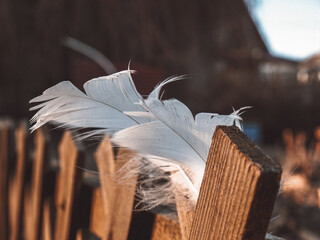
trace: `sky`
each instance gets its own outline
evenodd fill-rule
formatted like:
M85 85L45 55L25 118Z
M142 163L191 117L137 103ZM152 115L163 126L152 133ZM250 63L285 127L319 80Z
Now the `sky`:
M260 32L263 36L265 42L271 54L276 56L296 60L303 60L317 53L320 53L320 0L260 0L256 7L254 9L252 14L258 26Z

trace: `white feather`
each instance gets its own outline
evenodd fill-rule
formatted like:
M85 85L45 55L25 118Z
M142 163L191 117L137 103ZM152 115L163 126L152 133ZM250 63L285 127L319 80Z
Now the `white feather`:
M167 100L163 101L159 99L161 88L167 83L176 80L173 78L162 83L148 96L143 105L157 120L153 122L124 129L114 134L111 140L114 144L132 149L145 155L154 155L165 159L182 167L184 171L180 171L180 174L174 175L175 183L179 183L181 186L186 186L190 181L193 185L193 189L191 199L197 199L204 172L206 162L210 147L212 135L218 125L236 125L241 128L239 114L242 109L235 111L230 115L224 116L216 114L200 113L194 118L188 107L181 102L175 99ZM139 112L135 112L131 115L139 116ZM142 112L140 116L145 116L145 112Z
M116 72L116 69L112 62L105 56L100 52L88 45L78 40L71 37L66 37L62 39L62 44L72 49L81 53L94 61L104 69L104 70L107 74L111 74Z
M197 199L204 172L206 162L210 147L212 135L216 126L229 124L232 125L235 118L235 115L221 116L215 119L221 120L216 123L214 121L208 114L202 114L197 120L196 122L191 122L190 126L197 127L187 129L184 124L184 118L177 118L177 122L169 127L161 121L157 121L132 127L116 132L111 139L112 142L117 145L132 149L146 156L155 155L148 159L154 159L154 156L160 157L166 159L166 161L180 166L184 171L181 173L173 176L175 184L180 188L187 185L190 189L189 198L192 199ZM207 125L205 126L201 125L206 119ZM191 189L189 183L193 183L193 187ZM204 132L209 129L211 131ZM204 140L200 139L204 136Z
M131 71L124 71L105 77L97 78L87 82L84 86L85 94L75 87L71 82L65 81L58 84L44 91L42 95L31 100L30 102L44 102L30 109L35 110L40 109L30 121L37 123L30 129L33 131L48 122L53 122L62 127L73 128L100 128L107 129L109 134L124 128L151 121L150 117L132 117L122 113L125 111L146 111L138 103L143 100L142 96L137 92L130 75Z
M197 179L202 179L203 171L205 166L205 162L200 157L189 145L187 142L160 121L157 121L125 129L124 129L114 134L111 140L114 144L134 150L146 156L152 155L147 158L152 159L156 156L166 160L192 169L194 175L191 181L198 186Z
M86 137L108 133L112 135L111 141L116 145L134 150L147 160L142 164L135 158L125 168L131 168L132 175L139 171L150 176L142 183L148 183L162 179L168 179L168 172L171 180L156 188L139 189L138 194L146 203L147 209L162 204L174 205L175 196L172 190L172 185L181 195L190 199L191 206L195 205L197 199L214 130L219 125L235 125L241 128L240 121L240 109L227 116L223 116L216 114L200 113L194 118L187 106L175 99L161 101L160 96L162 87L171 82L181 80L182 77L170 78L160 83L149 95L145 100L137 91L131 77L131 71L127 70L105 77L93 79L84 84L85 94L69 82L65 81L45 91L41 96L35 98L30 101L40 103L30 110L39 110L30 121L36 123L30 129L34 130L48 122L52 122L62 127L71 128L96 128L80 136L81 139Z
M150 210L160 206L162 210L165 205L167 209L171 209L170 213L175 207L176 200L182 198L188 198L189 205L185 206L189 209L194 207L196 203L198 191L194 187L193 183L189 179L184 170L178 165L168 161L168 159L165 159L154 156L141 156L139 154L132 158L117 172L116 177L118 183L130 185L134 176L140 175L138 184L136 190L136 194L139 201L140 208L146 210Z

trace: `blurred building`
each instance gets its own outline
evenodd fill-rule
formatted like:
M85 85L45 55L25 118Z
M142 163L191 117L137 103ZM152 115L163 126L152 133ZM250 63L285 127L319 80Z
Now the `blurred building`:
M79 88L85 80L105 74L101 68L84 56L63 46L60 41L66 36L71 36L95 48L109 58L119 70L126 69L130 58L132 61L131 68L138 70L138 74L134 77L140 90L146 95L156 83L172 75L187 74L191 79L171 84L166 91L166 97L175 97L185 102L193 112L205 111L209 112L230 113L233 107L237 108L248 105L255 107L247 113L244 118L263 126L263 134L272 140L284 127L308 123L298 117L294 118L295 114L305 114L315 106L312 98L301 111L300 89L297 83L297 75L300 83L306 78L304 65L283 59L275 58L270 55L258 30L251 18L246 5L242 0L210 1L198 1L194 3L180 0L146 1L77 0L37 1L29 3L7 0L2 0L0 4L2 31L0 38L0 115L8 115L18 118L31 115L28 111L28 100L40 94L45 89L63 80L72 80ZM315 117L310 115L314 119L320 120L320 116Z
M133 69L136 64L141 66L161 68L166 77L175 74L188 74L193 78L177 87L175 95L179 95L189 102L194 110L222 110L225 104L230 108L234 103L233 99L223 104L225 100L222 90L244 79L254 82L256 67L256 61L267 51L260 36L251 19L245 4L241 1L200 1L196 3L187 3L183 1L162 1L158 2L140 1L117 1L103 0L95 1L83 0L55 1L54 5L51 1L32 2L34 4L22 4L15 1L3 0L0 4L3 28L0 40L1 52L1 92L0 113L19 117L27 114L27 103L30 98L40 93L46 88L62 80L75 77L73 67L79 67L82 72L84 67L81 63L83 57L63 47L61 43L62 37L71 36L97 49L109 58L118 66L126 66L131 58ZM92 67L85 66L90 73L84 77L94 77L104 73ZM211 101L210 95L215 95L217 99L222 95L223 99L215 103ZM232 80L224 87L225 80ZM77 82L79 79L70 79Z
M304 84L309 84L316 83L314 82L320 83L320 53L315 55L303 62L299 63L297 77L299 83Z

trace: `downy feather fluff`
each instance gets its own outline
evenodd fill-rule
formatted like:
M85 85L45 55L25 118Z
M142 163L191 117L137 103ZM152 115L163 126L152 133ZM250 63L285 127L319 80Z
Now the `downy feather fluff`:
M127 70L107 76L93 79L84 84L85 93L76 88L71 82L67 81L62 82L44 91L42 95L35 98L29 102L40 103L30 110L39 110L30 121L35 124L31 127L32 131L49 122L61 127L75 129L79 128L90 129L84 137L95 135L109 134L113 144L136 151L144 160L139 162L136 157L130 161L126 167L131 167L133 172L138 171L147 176L140 185L151 183L147 188L138 188L137 194L145 204L146 208L152 208L162 204L174 206L175 198L180 195L174 194L173 189L179 192L181 196L190 200L190 208L195 205L198 195L213 134L217 125L236 125L241 129L241 120L240 113L243 108L233 112L229 115L222 115L207 113L199 113L194 117L186 105L175 99L161 100L160 94L162 87L171 82L180 80L181 77L170 78L161 83L144 99L137 91L131 77L133 71ZM160 178L164 184L156 184Z

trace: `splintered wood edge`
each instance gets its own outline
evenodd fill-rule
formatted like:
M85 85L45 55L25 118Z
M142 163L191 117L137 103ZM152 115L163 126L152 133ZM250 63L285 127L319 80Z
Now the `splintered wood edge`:
M218 126L214 134L196 209L194 220L191 228L190 239L264 239L280 184L281 168L279 164L265 155L245 134L235 127Z
M272 172L281 174L282 170L280 164L276 161L266 155L253 141L249 138L238 128L234 126L228 127L230 126L218 126L216 132L221 134L225 134L235 146L238 150L253 162L258 167L265 172Z

